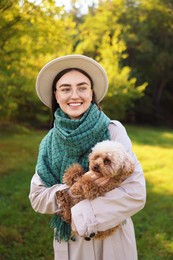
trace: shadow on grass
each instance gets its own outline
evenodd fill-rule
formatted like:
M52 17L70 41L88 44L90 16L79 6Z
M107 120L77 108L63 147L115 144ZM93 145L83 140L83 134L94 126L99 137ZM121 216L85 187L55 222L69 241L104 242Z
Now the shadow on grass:
M161 147L172 148L173 146L173 130L164 129L160 128L145 127L139 126L128 125L126 128L129 135L133 143L138 143L136 144L155 146Z

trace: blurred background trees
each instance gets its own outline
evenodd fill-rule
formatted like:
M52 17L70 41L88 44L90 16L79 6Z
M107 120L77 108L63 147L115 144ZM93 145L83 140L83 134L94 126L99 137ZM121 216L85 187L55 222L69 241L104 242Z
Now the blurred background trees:
M106 70L109 78L109 91L102 105L105 112L113 119L118 119L124 122L137 123L157 124L173 126L173 51L173 5L171 0L147 0L104 0L96 2L88 1L88 12L83 12L81 7L84 1L73 1L68 10L63 6L58 5L59 1L51 0L34 1L24 0L0 0L0 55L1 59L0 66L0 115L1 121L21 122L39 126L48 125L49 116L47 108L37 99L35 92L35 82L37 74L44 64L53 58L63 55L74 53L84 54L94 58L102 64Z

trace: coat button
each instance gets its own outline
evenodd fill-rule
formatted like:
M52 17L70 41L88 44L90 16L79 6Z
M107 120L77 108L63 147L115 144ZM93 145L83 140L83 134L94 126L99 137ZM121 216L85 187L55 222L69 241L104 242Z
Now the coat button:
M73 235L71 238L71 241L75 242L76 240L76 239Z
M92 238L96 235L95 234L94 232L90 234L90 238Z
M85 237L86 242L87 241L90 241L92 239L89 237Z

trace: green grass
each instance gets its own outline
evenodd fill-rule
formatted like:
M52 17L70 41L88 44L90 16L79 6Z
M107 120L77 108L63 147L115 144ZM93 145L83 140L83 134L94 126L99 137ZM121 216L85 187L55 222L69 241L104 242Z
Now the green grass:
M173 151L173 131L164 129L154 128L146 128L142 127L128 126L127 128L130 136L133 142L133 149L142 165L145 174L147 187L147 202L144 209L133 217L135 225L136 234L139 257L139 260L169 260L173 259L173 230L172 226L173 220Z
M0 196L0 259L3 260L21 260L53 259L52 243L53 233L48 224L51 217L35 213L32 209L28 197L30 185L30 181L34 173L39 143L45 133L40 131L35 132L24 129L20 131L14 131L14 129L6 129L5 131L1 131L0 140L0 156L1 160L0 175L1 179Z
M45 133L44 131L34 131L26 129L22 127L7 126L0 128L0 156L1 160L0 175L1 179L0 194L0 260L38 260L46 260L53 259L53 252L52 245L53 233L48 224L51 216L42 215L34 212L31 207L28 197L30 181L34 173L39 143ZM173 131L168 129L154 128L134 126L127 126L127 131L133 142L133 149L141 163L145 172L147 187L147 202L145 208L133 217L135 228L138 248L139 260L169 260L173 259L173 229L172 229L173 215Z

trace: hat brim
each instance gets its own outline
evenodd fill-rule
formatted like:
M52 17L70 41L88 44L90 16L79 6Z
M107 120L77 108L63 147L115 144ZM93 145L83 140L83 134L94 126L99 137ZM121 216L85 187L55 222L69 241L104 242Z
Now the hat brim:
M83 55L77 54L71 54L73 55L68 55L57 58L47 63L40 71L37 77L36 84L36 91L38 96L43 103L50 108L51 108L52 96L52 84L54 79L57 74L65 69L70 68L78 68L84 70L90 76L93 81L93 88L95 95L97 103L98 103L103 99L107 92L108 86L108 80L107 75L105 71L101 65L93 59Z

